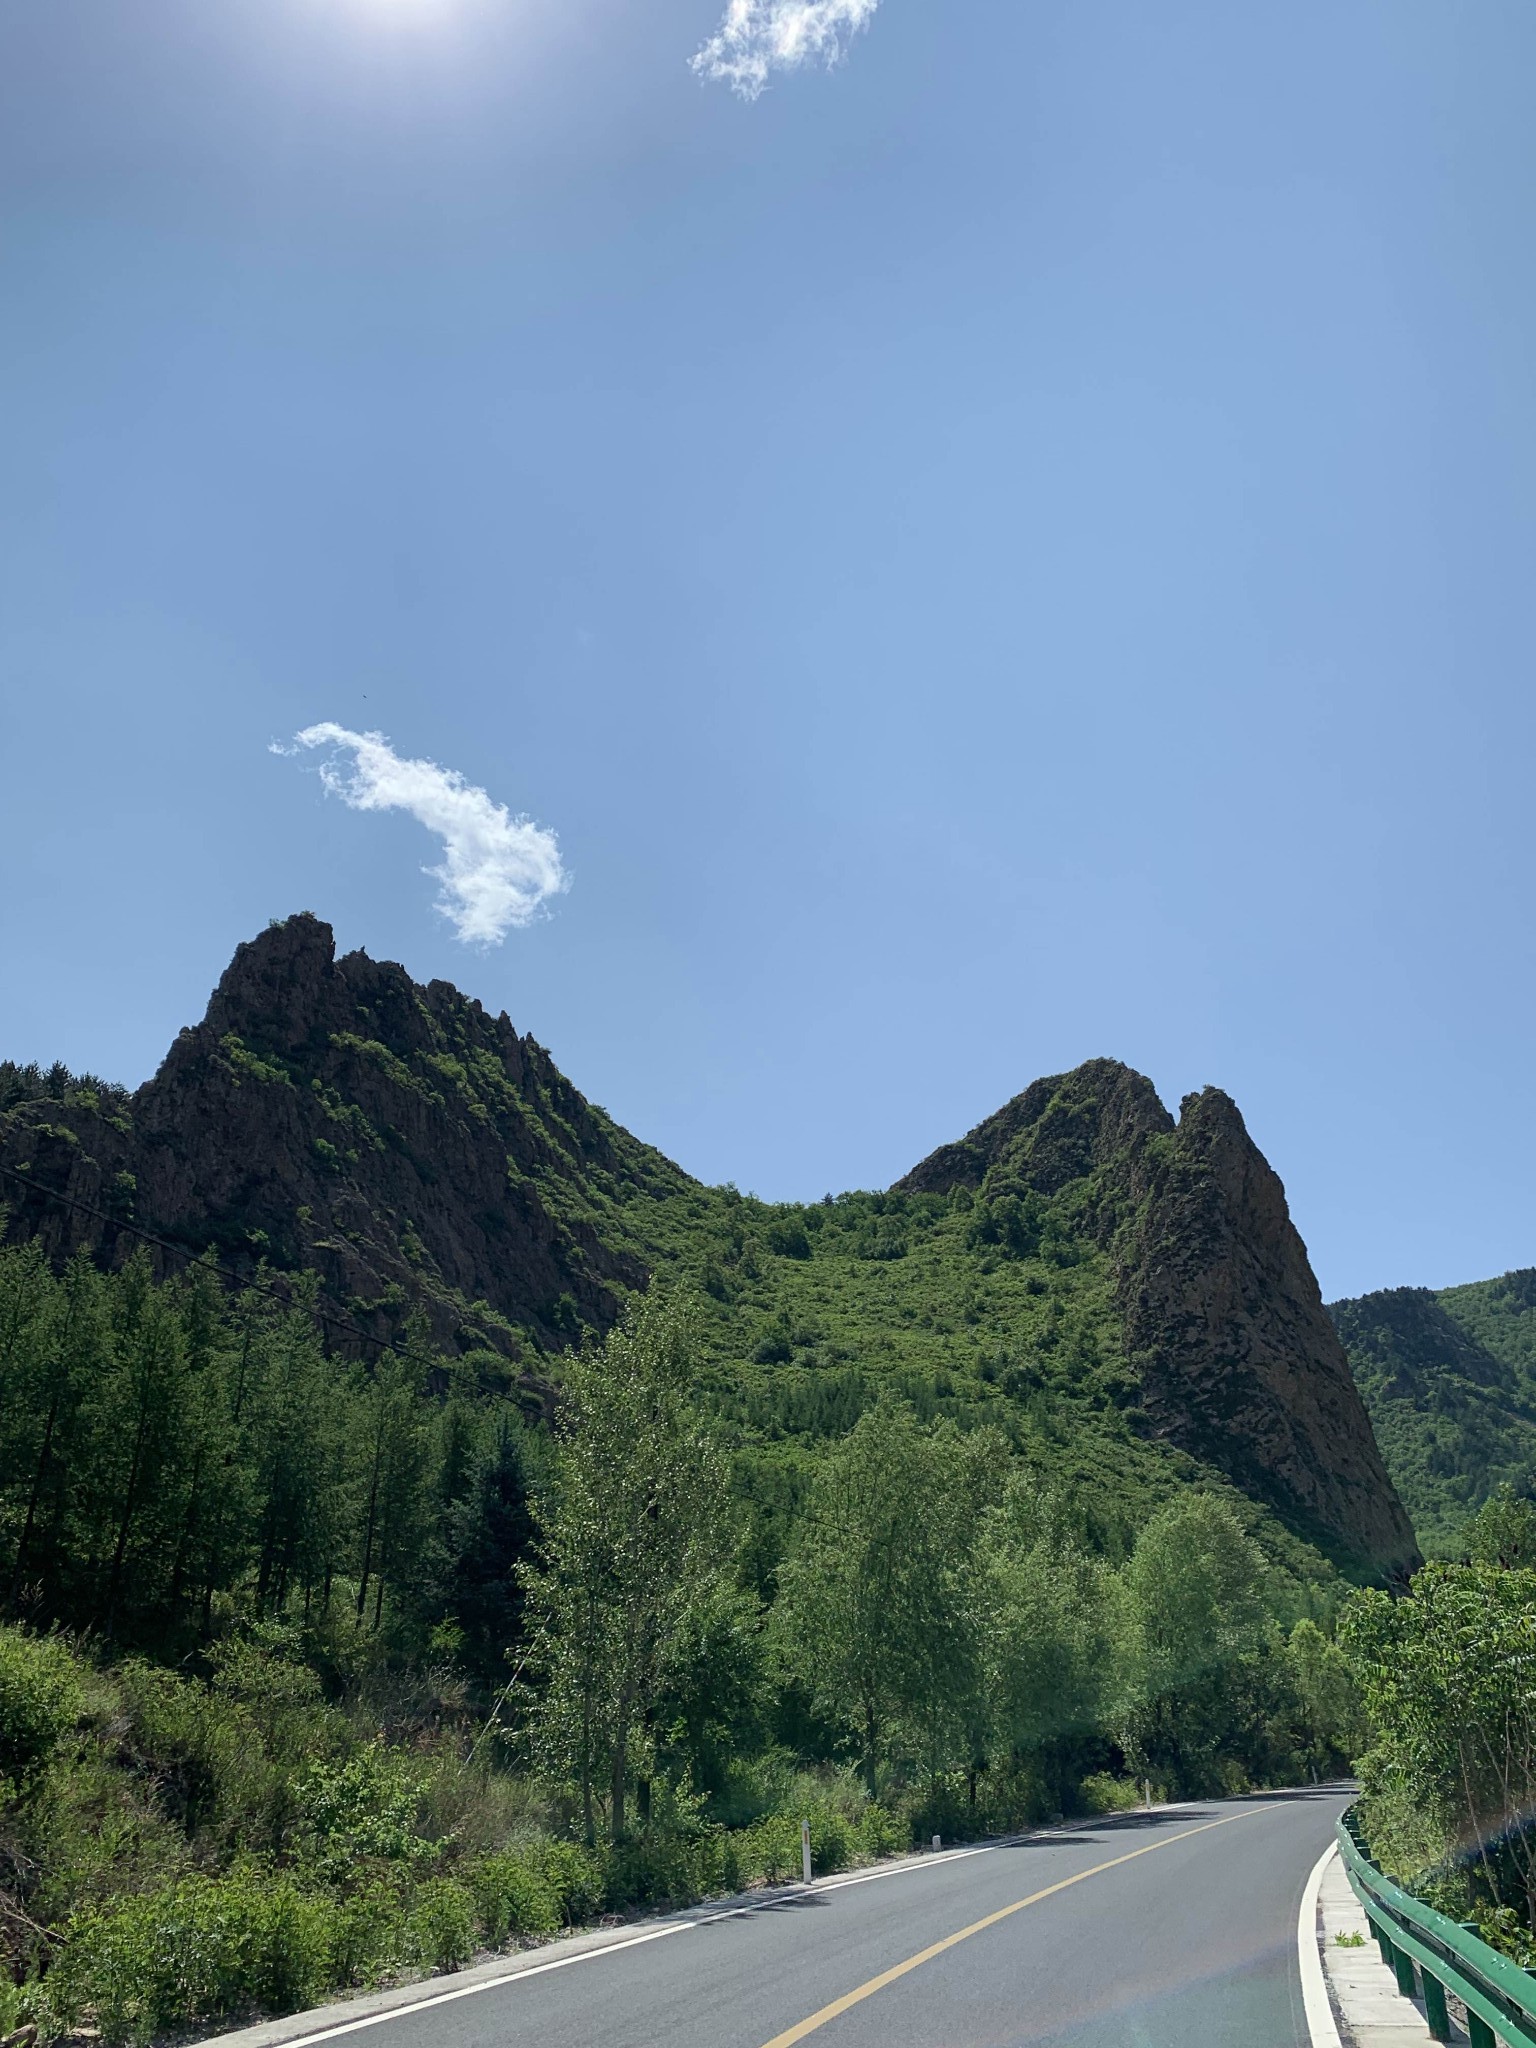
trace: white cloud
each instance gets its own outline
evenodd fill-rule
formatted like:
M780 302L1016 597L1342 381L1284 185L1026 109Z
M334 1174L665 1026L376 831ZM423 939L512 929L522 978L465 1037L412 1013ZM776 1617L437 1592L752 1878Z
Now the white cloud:
M720 26L690 62L695 73L706 80L726 83L743 98L754 101L766 87L771 73L819 60L830 67L841 59L851 38L871 20L880 0L730 0Z
M324 787L356 810L403 809L444 840L443 863L424 870L442 884L437 906L464 943L499 944L510 928L526 926L546 900L569 886L554 834L509 811L460 775L433 762L400 758L380 732L359 733L326 721L299 731L290 748L274 743L273 751L282 754L301 748L332 747L352 756L350 767L334 758L321 765Z

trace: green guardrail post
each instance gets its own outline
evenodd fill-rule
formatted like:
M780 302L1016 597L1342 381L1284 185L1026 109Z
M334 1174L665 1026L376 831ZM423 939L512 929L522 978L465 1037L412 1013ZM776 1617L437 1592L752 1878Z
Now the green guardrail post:
M1382 1962L1389 1968L1395 1966L1395 1951L1383 1923L1373 1915L1367 1914L1368 1924L1376 1941Z
M1427 1969L1421 1969L1424 2002L1429 2032L1434 2040L1444 2043L1452 2039L1444 1985Z
M1475 1925L1455 1921L1410 1892L1374 1864L1351 1824L1352 1815L1345 1816L1338 1829L1339 1850L1353 1891L1366 1916L1384 1962L1391 1966L1401 1994L1413 1998L1422 1975L1423 2010L1431 2037L1443 2043L1451 2038L1448 2009L1450 1993L1466 2008L1470 2048L1536 2048L1536 1970L1525 1970L1485 1941Z

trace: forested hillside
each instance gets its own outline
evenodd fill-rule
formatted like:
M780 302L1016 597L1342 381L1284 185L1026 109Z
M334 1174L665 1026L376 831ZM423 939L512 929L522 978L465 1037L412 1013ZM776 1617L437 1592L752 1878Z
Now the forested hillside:
M87 2030L124 2043L463 1962L477 1951L627 1905L724 1891L795 1870L804 1818L820 1870L926 1840L1133 1802L1143 1780L1161 1795L1274 1783L1341 1769L1359 1741L1352 1682L1328 1634L1346 1586L1321 1558L1192 1465L1157 1497L1048 1456L971 1412L925 1422L891 1376L843 1433L834 1412L806 1418L795 1446L709 1391L702 1301L653 1287L605 1339L566 1360L555 1432L506 1397L503 1361L433 1354L418 1326L367 1366L329 1349L311 1299L284 1306L255 1286L229 1298L208 1266L156 1283L142 1254L107 1276L78 1253L60 1276L31 1246L0 1253L6 1623L0 1634L0 2020L31 2016L50 2037Z
M1391 1474L1425 1548L1439 1555L1461 1555L1469 1517L1502 1485L1524 1495L1536 1490L1536 1270L1521 1270L1494 1280L1440 1290L1400 1288L1335 1303L1330 1307Z

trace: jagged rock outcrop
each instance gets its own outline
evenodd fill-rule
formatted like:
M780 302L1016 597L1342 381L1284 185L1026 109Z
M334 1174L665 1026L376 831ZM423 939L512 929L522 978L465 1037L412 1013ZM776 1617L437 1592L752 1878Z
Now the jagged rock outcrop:
M1085 1224L1115 1260L1128 1360L1140 1379L1149 1427L1275 1507L1292 1526L1355 1567L1401 1575L1418 1560L1413 1528L1388 1476L1366 1411L1289 1212L1281 1183L1250 1138L1235 1104L1217 1088L1186 1097L1175 1123L1146 1079L1115 1061L1095 1060L1067 1075L1040 1081L957 1143L940 1149L896 1185L907 1190L1055 1193L1081 1181Z
M32 1104L0 1123L0 1158L72 1204L6 1191L14 1207L10 1234L36 1236L57 1256L83 1244L114 1258L137 1242L110 1219L150 1224L156 1234L248 1267L263 1257L280 1271L314 1270L363 1328L386 1335L414 1302L426 1307L439 1339L517 1350L521 1331L543 1345L614 1320L621 1292L645 1281L645 1264L595 1223L614 1196L669 1192L689 1183L679 1169L617 1128L566 1081L542 1047L444 982L418 986L401 967L355 952L337 960L331 927L307 913L287 919L238 949L200 1024L179 1034L159 1072L119 1110L75 1100Z

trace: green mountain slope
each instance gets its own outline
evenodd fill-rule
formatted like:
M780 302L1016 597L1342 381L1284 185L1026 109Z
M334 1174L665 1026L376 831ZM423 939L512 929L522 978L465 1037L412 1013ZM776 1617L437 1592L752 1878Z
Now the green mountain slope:
M886 1381L925 1412L1000 1424L1023 1455L1066 1484L1113 1548L1173 1489L1195 1482L1236 1492L1274 1549L1304 1543L1357 1575L1401 1575L1415 1547L1275 1177L1220 1090L1188 1098L1176 1122L1146 1079L1107 1059L1037 1083L961 1141L932 1155L894 1188L805 1206L768 1204L698 1183L586 1101L534 1042L442 982L420 988L398 966L336 953L329 928L308 915L290 918L239 949L201 1024L181 1034L158 1074L132 1097L12 1070L0 1094L0 1156L11 1241L38 1241L56 1261L79 1249L116 1266L152 1235L162 1272L211 1247L236 1275L316 1273L343 1324L332 1340L368 1359L421 1310L440 1345L491 1354L542 1398L581 1328L605 1329L651 1275L691 1285L707 1304L701 1390L739 1444L742 1486L758 1497L763 1571L819 1445L845 1432Z
M1334 1303L1329 1310L1346 1348L1390 1472L1425 1549L1437 1555L1457 1552L1466 1520L1499 1485L1507 1482L1521 1492L1536 1491L1536 1270L1526 1269L1493 1280L1440 1290L1401 1288Z

